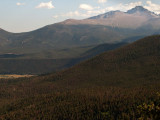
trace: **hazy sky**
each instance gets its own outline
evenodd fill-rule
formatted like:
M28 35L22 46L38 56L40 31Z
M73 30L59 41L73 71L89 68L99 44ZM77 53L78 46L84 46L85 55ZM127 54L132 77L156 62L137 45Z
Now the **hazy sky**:
M0 21L0 28L4 29L11 32L24 32L34 30L49 24L51 24L62 21L69 18L78 19L88 18L88 17L107 12L113 10L119 10L126 11L136 6L141 5L148 9L157 13L158 14L160 14L160 0L0 0L0 16L1 14Z

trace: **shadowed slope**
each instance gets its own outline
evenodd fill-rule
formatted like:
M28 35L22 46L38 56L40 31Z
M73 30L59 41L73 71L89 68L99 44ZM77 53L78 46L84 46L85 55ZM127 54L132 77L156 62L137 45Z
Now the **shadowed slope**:
M160 36L151 36L153 37L148 37L129 45L115 50L104 53L94 58L75 66L65 71L54 74L47 77L51 80L49 81L54 81L60 85L64 86L73 87L78 87L95 85L110 86L123 86L127 87L131 86L149 84L154 83L159 81L160 76L159 71L160 73Z
M84 60L88 59L106 51L112 50L124 45L128 43L118 43L116 44L103 44L95 47L95 46L78 47L76 48L57 50L54 51L48 50L48 52L42 52L35 58L33 58L37 56L34 54L33 54L31 59L27 58L27 56L19 54L0 54L0 74L41 74L50 73L54 71L61 70L65 68L68 68ZM44 54L44 59L43 57Z

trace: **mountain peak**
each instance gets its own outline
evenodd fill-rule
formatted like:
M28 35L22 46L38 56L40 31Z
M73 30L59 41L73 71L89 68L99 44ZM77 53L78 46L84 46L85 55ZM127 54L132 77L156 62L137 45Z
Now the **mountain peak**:
M147 11L145 10L149 11L142 6L137 6L134 8L132 8L140 11Z
M150 19L151 18L156 18L160 16L156 14L155 13L150 11L142 6L136 6L136 7L131 9L126 12L119 11L119 10L107 12L106 13L95 16L88 18L89 19L105 19L109 18L114 17L117 15L117 16L121 16L125 14L128 15L126 14L131 14L132 15L133 14L139 16L144 16Z
M133 14L138 12L142 12L153 13L151 12L143 7L144 6L136 6L136 7L131 9L126 12L129 14Z

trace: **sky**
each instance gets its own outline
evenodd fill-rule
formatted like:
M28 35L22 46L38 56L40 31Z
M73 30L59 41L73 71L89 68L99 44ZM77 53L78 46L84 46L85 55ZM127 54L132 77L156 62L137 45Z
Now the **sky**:
M34 30L50 24L52 24L63 21L67 19L83 19L110 11L117 10L126 11L137 6L142 6L149 10L154 12L158 14L160 14L160 0L0 0L0 28L10 32L18 33L22 32L26 32Z

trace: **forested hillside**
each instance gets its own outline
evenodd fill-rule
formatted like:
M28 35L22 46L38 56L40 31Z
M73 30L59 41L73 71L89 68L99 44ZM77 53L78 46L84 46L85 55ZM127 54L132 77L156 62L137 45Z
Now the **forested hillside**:
M160 77L159 73L160 69L160 36L155 36L147 37L131 44L114 50L103 53L93 58L65 70L47 75L43 75L36 77L11 80L1 80L0 89L0 119L10 119L14 120L29 119L48 119L81 120L108 120L123 119L123 120L148 119L159 120L159 99L156 93L160 91Z

